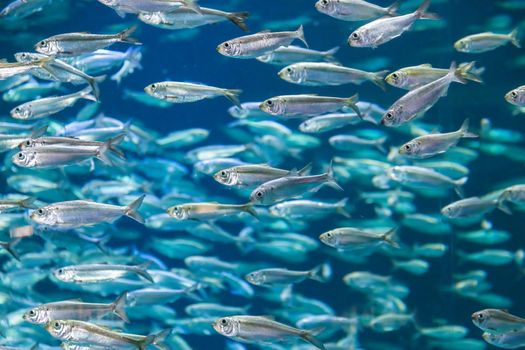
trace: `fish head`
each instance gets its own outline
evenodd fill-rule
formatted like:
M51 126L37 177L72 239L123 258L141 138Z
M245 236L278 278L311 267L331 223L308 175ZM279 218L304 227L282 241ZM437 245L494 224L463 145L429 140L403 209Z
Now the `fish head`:
M49 308L48 308L44 306L39 306L29 310L23 315L23 319L28 322L35 324L45 324L49 322L51 320L49 312Z
M18 152L12 156L12 162L16 165L20 167L32 167L36 165L37 157L37 156L36 152L33 152L22 151Z
M43 146L46 145L42 142L39 143L38 144L36 139L28 139L23 142L19 144L18 148L22 150L25 149L39 146Z
M454 204L450 204L441 209L441 214L447 217L452 218L456 217L457 215L457 211L458 211L455 205Z
M39 54L32 53L26 52L20 52L15 54L15 58L17 62L31 62L35 61L39 59Z
M275 97L277 98L272 98L268 99L261 103L259 107L262 111L271 115L280 115L284 114L285 108L285 102L283 99L279 98Z
M234 337L238 335L239 331L239 321L237 320L233 317L225 317L223 318L217 319L213 324L213 328L219 333L225 336L230 337Z
M291 65L284 68L278 72L279 77L284 80L288 82L295 83L300 83L304 81L304 76L305 70L295 65Z
M179 206L174 206L168 209L167 212L170 216L178 220L184 220L188 219L189 215L189 208L181 205L177 205Z
M55 338L63 340L68 340L72 332L72 326L68 321L62 320L55 320L48 322L45 326L46 330Z
M53 273L54 277L61 281L66 282L70 282L74 281L74 272L72 269L63 267L65 268L60 268L53 271Z
M390 85L395 87L399 87L404 86L407 78L407 76L406 72L400 71L395 71L397 72L390 73L385 79L386 82Z
M55 41L46 39L39 42L34 46L35 50L36 51L43 54L50 55L55 53L59 51L58 48L58 43Z
M259 271L256 271L254 272L249 273L245 276L245 280L254 285L263 285L265 282L265 275Z
M337 236L334 231L329 231L324 233L319 236L320 241L329 246L330 246L334 247L337 243Z
M29 119L32 115L32 107L30 103L29 104L25 104L18 106L14 108L10 111L11 116L15 119L20 119L24 120L25 119Z
M299 125L299 130L303 132L308 133L317 132L319 129L317 123L314 122L309 119L307 120L306 120Z
M51 225L55 224L58 220L57 221L57 216L54 210L50 207L42 207L33 211L30 215L30 219L34 221L36 223L42 225Z
M520 96L520 93L518 89L514 89L506 94L505 96L505 100L510 103L514 105L519 105L523 98L524 97Z
M406 156L410 156L417 155L419 151L421 144L419 141L414 140L406 143L399 148L399 154Z
M486 310L483 310L476 312L471 315L472 323L473 321L474 325L481 329L485 329L486 328L485 326L489 319L489 315L487 311Z
M367 39L366 32L362 29L357 29L357 30L351 33L348 39L348 42L349 46L354 47L363 47L367 45Z
M165 91L165 86L161 83L152 83L144 88L144 91L151 96L159 98L163 97L162 96L162 92Z
M331 14L336 12L336 5L334 1L332 0L320 0L316 2L315 7L319 12L327 14Z
M216 49L218 53L225 56L232 57L236 56L240 56L242 53L241 45L237 42L232 40L228 41L226 41L218 45Z
M285 209L281 203L277 203L279 204L274 205L269 208L269 211L272 216L279 217L284 217L285 215Z
M231 169L223 169L214 174L213 178L218 182L224 185L231 186L237 185L238 183L238 176L237 172Z
M461 39L457 41L456 41L454 45L454 47L457 51L462 52L469 52L470 46L470 41L467 39Z
M253 190L249 198L251 203L260 204L265 204L270 203L272 202L271 195L272 191L273 193L273 188L264 184Z
M163 24L163 21L160 12L140 12L138 16L139 19L145 23L152 24L156 25Z
M387 111L385 113L382 118L380 123L385 126L394 126L398 125L400 120L402 116L403 107L400 104L399 106L393 107Z

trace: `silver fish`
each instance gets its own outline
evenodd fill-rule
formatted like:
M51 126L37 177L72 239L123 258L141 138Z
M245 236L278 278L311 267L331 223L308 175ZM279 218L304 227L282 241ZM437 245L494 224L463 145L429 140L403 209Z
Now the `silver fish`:
M337 62L337 60L334 56L340 49L338 46L325 51L319 51L296 46L291 45L284 47L280 47L270 53L257 57L256 59L261 62L280 66L284 66L295 63L302 62Z
M318 0L315 5L316 9L320 12L330 16L334 18L346 21L358 21L375 19L380 17L389 16L396 16L400 3L398 0L391 5L384 8L374 4L361 0Z
M170 216L178 220L215 220L227 216L236 215L242 212L245 212L257 218L257 214L253 208L252 204L250 203L242 205L224 204L213 202L209 202L205 203L194 203L180 204L169 208L167 212Z
M0 200L0 213L5 213L18 210L21 209L34 209L35 207L34 203L37 199L33 197L26 197L26 198L19 200Z
M129 274L135 274L147 280L152 283L154 283L153 277L148 273L147 268L150 264L149 262L143 264L134 266L124 265L98 264L93 264L73 265L59 268L53 271L53 275L60 281L70 283L97 283L115 280Z
M48 71L48 67L54 59L53 57L48 57L28 62L15 62L9 63L4 60L0 62L0 80L4 80L14 76L30 73L37 69L42 68Z
M363 120L355 113L332 113L330 114L322 115L308 119L303 122L299 125L299 130L305 133L321 133L330 131L344 127L348 125L352 125L360 123ZM362 117L366 120L366 115Z
M383 234L379 234L355 228L348 227L344 227L328 231L320 235L319 238L323 243L334 248L342 250L347 250L369 248L377 247L381 244L385 243L395 248L399 248L396 235L398 228L396 227L389 230Z
M467 53L481 53L493 50L505 45L510 42L511 43L518 48L522 48L519 39L519 28L515 28L510 34L496 34L491 32L487 32L471 35L458 40L454 45L454 47L457 51Z
M471 318L473 323L479 328L492 334L502 334L510 332L525 331L525 319L511 314L507 310L493 309L483 309L485 310L478 311L472 314Z
M290 171L282 169L274 168L266 164L251 164L249 165L241 165L221 170L214 174L214 179L218 182L226 186L245 187L251 187L258 186L266 182L294 174L294 170ZM305 175L311 170L311 165L309 164L302 169L295 172L300 176Z
M525 107L525 85L512 90L505 95L505 100L510 103L519 107Z
M241 106L237 95L242 94L242 90L225 89L199 84L167 81L150 84L143 90L151 96L173 103L185 103L198 101L209 98L213 98L219 96L224 96L237 106Z
M510 349L514 349L521 348L525 346L525 331L517 331L513 332L509 332L501 334L495 334L488 332L484 332L482 336L485 341L490 344L494 346L499 348Z
M30 0L32 1L24 0L14 0L5 7L0 13L0 18L21 19L25 18L35 13L42 11L46 5L50 4L52 0Z
M459 195L462 196L462 191L461 187L468 181L468 177L464 177L456 180L454 180L449 177L428 168L416 166L395 166L388 169L387 174L389 178L408 187L417 188L424 188L428 189L439 188L454 188Z
M339 111L345 107L349 107L353 110L361 117L361 114L357 106L358 98L358 94L356 94L351 97L347 98L332 97L312 95L286 95L274 97L266 100L259 106L261 110L271 115L290 118L291 117L302 117L317 116L323 114Z
M483 199L476 197L472 197L464 199L452 203L448 205L441 209L441 214L449 218L463 218L480 217L486 214L491 212L495 209L498 208L506 213L506 208L498 205L499 204L497 199Z
M276 204L269 208L270 213L275 216L289 219L316 220L324 218L332 214L336 213L350 219L351 216L348 211L347 206L348 198L344 198L336 203L331 203L308 200L297 200L287 201Z
M269 286L286 285L299 283L307 279L309 279L320 282L327 282L330 274L330 268L328 264L324 264L307 271L294 271L282 268L273 268L257 270L249 273L244 278L251 284L259 286Z
M139 14L141 12L169 12L174 11L183 6L189 7L199 14L200 8L197 4L197 0L97 0L101 3L112 8L122 17L127 13Z

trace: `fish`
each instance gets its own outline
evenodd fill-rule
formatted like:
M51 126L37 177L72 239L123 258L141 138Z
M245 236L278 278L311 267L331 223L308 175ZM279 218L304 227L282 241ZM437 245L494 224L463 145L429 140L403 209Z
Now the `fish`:
M131 35L136 29L136 27L132 27L116 34L103 34L81 33L68 33L56 35L42 40L35 44L34 48L38 53L60 57L74 56L82 54L94 52L96 50L105 48L115 43L120 42L129 43L137 45L142 45L138 40L131 37Z
M19 75L30 73L39 68L42 68L49 72L49 65L53 62L54 58L52 57L48 57L28 62L14 62L0 61L0 80L5 80L12 77Z
M494 334L504 334L510 332L516 332L525 330L525 319L511 314L507 310L493 309L485 309L473 313L471 316L472 321L474 325L484 331Z
M491 212L497 208L506 213L510 215L505 206L498 206L498 199L485 199L477 197L470 197L452 203L442 208L441 210L441 214L449 218L460 218L479 217Z
M226 186L237 187L256 187L266 182L287 176L295 173L300 176L308 175L311 168L311 164L306 165L305 167L299 170L292 170L290 171L272 167L267 164L246 164L220 170L213 175L214 180Z
M352 227L342 227L322 233L319 237L320 241L329 246L341 250L350 250L368 248L373 248L385 243L395 248L399 248L400 246L396 236L398 229L396 226L383 234L379 234Z
M287 46L282 46L269 53L256 58L258 61L269 64L280 66L284 66L300 62L338 62L334 56L339 51L340 47L337 46L325 51L314 50L292 45Z
M373 146L383 153L387 153L384 145L387 140L387 137L380 137L376 139L372 139L364 138L352 135L334 135L328 139L330 145L336 149L345 151L355 149L356 145L363 146Z
M400 154L406 157L421 159L427 158L444 153L451 147L455 146L461 138L476 138L480 136L469 131L469 119L466 119L458 131L447 133L436 133L420 136L406 143L399 148L399 154Z
M324 344L313 335L316 331L306 331L291 327L275 321L269 318L258 316L250 316L238 315L217 319L213 324L213 328L220 334L238 341L247 342L277 342L291 338L300 338L319 349L324 350Z
M345 98L311 95L309 95L289 95L277 96L266 100L260 104L259 108L264 112L270 115L288 118L298 118L317 116L342 110L345 107L349 107L360 117L361 113L357 105L359 97L357 93L349 98Z
M397 16L388 16L375 20L360 27L351 33L348 39L349 46L354 47L366 47L375 48L392 40L398 37L411 28L418 19L438 19L438 16L432 13L428 13L427 11L430 5L430 0L425 0L415 12L409 14Z
M34 203L37 199L33 197L28 197L18 200L10 200L8 199L0 200L0 213L7 213L12 211L16 211L22 209L35 209L36 207Z
M227 204L223 204L215 202L207 202L205 203L189 203L176 205L167 209L167 213L172 217L178 220L215 220L227 216L236 215L242 212L246 212L256 218L259 218L251 203L241 205Z
M350 83L359 85L365 81L369 81L384 90L385 89L384 78L390 72L386 70L375 72L368 72L331 63L317 62L301 62L287 66L278 72L280 78L288 82L305 86L336 86Z
M519 348L525 346L525 332L521 331L514 332L510 332L502 334L495 334L488 332L484 332L482 336L485 341L490 344L500 348L510 349L514 349Z
M291 220L297 219L308 220L316 220L321 219L336 213L349 219L351 216L347 209L348 203L348 198L344 198L336 203L331 203L308 200L294 200L282 202L274 205L269 208L270 213L275 216L285 218Z
M490 32L486 32L467 36L455 42L454 47L457 51L465 53L482 53L494 50L511 42L516 48L522 48L519 39L519 28L515 28L510 34L497 34Z
M124 17L126 13L139 14L142 12L168 12L175 11L184 6L191 8L198 14L200 11L200 7L197 2L197 0L97 0L101 3L115 10L119 16Z
M144 90L146 93L153 97L173 103L185 103L198 101L209 98L213 98L219 96L223 96L230 100L235 106L241 106L238 97L242 92L242 90L224 89L200 84L166 81L150 84Z
M152 262L147 262L143 264L134 266L122 265L100 264L89 264L65 266L57 269L52 272L54 277L60 281L68 283L98 283L115 280L129 274L135 274L154 284L154 278L148 273L147 268Z
M397 12L400 4L399 0L387 7L381 7L372 3L361 0L318 0L315 4L315 8L320 12L336 19L347 21L358 21L375 19L380 17L397 16Z
M303 42L306 47L308 47L304 34L303 28L302 24L296 31L280 32L274 32L266 31L233 39L222 43L217 46L217 52L224 56L235 58L248 59L256 58L270 53L280 47L287 46L297 39Z
M89 201L79 200L60 202L55 203L38 208L31 213L30 218L37 224L56 229L69 229L95 225L104 222L112 222L124 215L144 225L145 220L137 211L140 207L146 195L142 195L127 206L120 206Z
M327 282L331 274L331 267L327 264L323 264L307 271L294 271L282 268L272 268L253 271L247 274L244 278L251 284L259 286L270 286L286 285L298 283L308 279L324 283Z
M342 128L348 125L352 125L360 123L363 120L355 113L331 113L329 114L322 115L315 117L313 117L302 122L299 126L299 130L305 133L323 133ZM362 117L366 120L366 115Z
M48 5L51 3L51 0L35 0L31 1L23 0L16 0L11 2L5 7L0 12L0 18L13 19L23 19L41 11Z
M505 100L510 103L517 106L521 107L525 107L525 86L521 86L517 88L512 90L505 95Z

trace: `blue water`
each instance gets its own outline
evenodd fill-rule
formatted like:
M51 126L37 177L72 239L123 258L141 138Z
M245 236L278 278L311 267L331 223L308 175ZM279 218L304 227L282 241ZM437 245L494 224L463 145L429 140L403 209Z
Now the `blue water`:
M221 97L189 104L176 104L166 109L150 107L122 97L123 88L139 91L151 83L167 80L199 83L231 89L242 89L241 102L262 101L272 96L308 93L344 97L359 93L360 99L387 108L406 92L389 86L385 93L371 83L333 87L304 87L287 83L277 76L278 67L251 60L240 60L222 56L216 52L216 46L226 40L245 34L229 22L173 32L148 26L129 15L124 19L97 1L55 1L50 7L13 25L4 25L0 37L0 57L12 61L13 53L31 50L36 42L52 35L71 32L113 33L136 24L139 30L133 35L143 43L142 70L137 70L118 85L113 81L102 82L99 113L142 127L156 138L177 130L197 127L210 130L210 138L197 146L239 143L225 132L234 119L226 112L232 103ZM452 84L447 97L441 99L421 120L436 125L442 132L456 130L467 117L476 132L481 118L489 118L495 127L524 132L522 115L513 115L514 108L502 98L506 93L524 83L525 67L523 51L510 44L488 53L472 55L455 52L453 43L463 36L484 31L507 33L525 20L525 9L506 10L491 0L464 1L456 0L434 1L430 9L442 18L436 28L424 28L427 22L417 24L415 29L376 49L350 48L346 43L348 35L362 23L342 22L317 12L312 1L296 0L270 1L202 1L200 5L232 11L249 11L251 15L247 22L252 32L266 30L294 30L303 23L310 48L324 50L341 46L336 56L343 65L370 71L389 70L426 63L446 69L452 62L476 61L476 66L485 67L484 83ZM454 275L478 269L487 271L490 292L511 299L510 311L525 316L523 268L512 263L497 267L460 261L458 251L476 252L486 248L503 249L512 252L525 248L522 232L523 212L517 211L511 216L495 211L486 217L496 229L507 231L513 236L505 243L487 247L458 240L457 233L480 228L478 223L464 228L455 225L452 234L441 236L423 235L401 225L402 214L394 213L390 222L401 227L401 242L407 246L432 242L446 244L449 250L443 257L426 259L430 264L429 272L420 277L392 269L392 256L374 253L363 264L349 263L337 258L334 250L321 244L301 263L290 263L256 251L242 254L232 245L209 243L214 247L204 255L228 261L304 271L328 260L333 268L332 280L328 284L306 281L294 287L293 292L326 303L340 316L358 315L365 317L372 313L365 295L350 289L341 281L344 275L353 271L366 271L391 276L411 289L404 301L415 322L390 333L378 333L363 325L357 336L362 349L454 349L439 341L440 347L419 335L418 328L442 325L461 325L469 330L468 338L479 340L482 348L481 331L472 325L470 314L491 306L449 291ZM1 310L17 322L10 327L5 344L26 346L38 341L44 349L60 344L38 326L24 322L13 313L44 302L81 298L87 301L113 301L115 293L102 296L78 289L72 293L49 277L25 289L14 290L6 280L2 279L1 292L7 296ZM229 203L245 203L247 197L224 188L209 177L191 177L192 164L182 161L189 175L160 184L159 180L139 165L135 168L100 170L72 176L62 195L55 195L56 201L68 199L86 183L94 179L108 179L127 174L140 174L139 181L155 183L149 195L160 198L173 189L183 193L190 182L202 193L195 201L218 200ZM491 155L481 152L476 160L466 165L471 170L465 190L468 197L482 195L505 186L523 176L524 165L501 155ZM378 218L372 205L364 203L359 194L381 190L351 179L343 182L344 194L327 188L308 198L334 202L348 196L354 208L351 222L336 215L311 223L297 233L316 239L327 230ZM198 239L183 231L159 232L122 218L113 227L117 232L107 247L118 256L132 253L120 249L133 247L158 258L169 268L185 268L184 260L164 257L150 247L153 237ZM354 152L335 151L327 142L330 136L375 128L388 135L387 146L397 147L409 140L409 136L373 124L360 124L318 135L323 145L305 152L299 159L289 158L271 165L288 169L299 168L312 161L315 173L321 173L334 156L351 158ZM255 296L250 300L225 291L207 293L203 301L242 306L250 304L250 315L275 315L280 322L294 324L280 315L282 310L294 311L287 304L271 303L261 298L266 289L254 286ZM194 349L224 349L226 338L212 331L209 335L179 334ZM414 204L417 213L438 215L441 207L459 199L451 190L449 196L435 199L417 195ZM170 321L136 318L124 330L146 335L170 327ZM56 257L63 249L78 252L83 248L50 248L42 238L32 237L19 244L23 254L45 250ZM180 161L191 148L154 154L126 151L128 163L156 157ZM246 225L252 225L262 235L271 231L255 221L231 219L218 224L235 235ZM7 161L13 153L6 153L6 166L0 177L1 190L4 195L17 193L5 180L19 171ZM85 102L49 118L63 124L72 121ZM195 301L183 298L167 306L177 311L177 318L188 318L183 308ZM8 112L18 104L5 102L0 105L1 121L11 121ZM11 257L4 255L3 275L26 266L9 264ZM38 268L48 272L63 265L58 257ZM327 344L344 338L345 333L341 331L321 339ZM281 122L295 132L299 123L293 120ZM411 0L400 12L407 13L418 6ZM135 238L124 238L126 229L140 232ZM124 51L128 45L116 44L111 49ZM462 145L477 150L477 142L467 142ZM378 160L386 161L385 154L373 153ZM5 227L2 241L8 239L9 227ZM158 212L174 203L162 202ZM512 152L524 153L521 143ZM109 225L102 228L109 234L113 232ZM71 93L77 88L64 83ZM378 4L387 6L390 2L377 0ZM158 213L149 207L147 215ZM99 261L113 261L111 255ZM175 34L180 37L175 40L167 37ZM49 198L38 198L49 204ZM256 141L253 133L249 142Z

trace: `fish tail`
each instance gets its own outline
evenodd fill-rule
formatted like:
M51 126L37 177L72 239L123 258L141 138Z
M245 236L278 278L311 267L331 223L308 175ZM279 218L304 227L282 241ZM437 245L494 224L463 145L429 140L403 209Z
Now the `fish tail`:
M357 105L357 104L359 101L359 94L357 93L352 96L346 99L345 98L345 102L346 106L350 107L358 116L362 121L363 117Z
M236 89L224 89L223 92L224 96L230 100L234 105L240 108L242 108L241 105L241 103L239 99L239 96L242 92L242 90Z
M95 101L99 101L100 99L100 88L99 88L97 79L93 77L89 77L88 79L87 77L87 81L92 90L93 96L95 97ZM105 80L105 75L104 78Z
M123 292L112 304L112 312L116 315L121 319L127 323L131 322L130 321L125 311L125 309L127 298L127 292Z
M98 159L108 166L113 166L114 164L113 160L110 158L109 153L114 154L119 157L123 156L122 152L115 147L121 140L122 134L118 136L110 139L106 141L101 145L97 151L96 155L97 159Z
M307 331L301 331L300 336L302 339L311 344L317 348L323 350L325 350L325 346L324 346L323 342L316 338L314 334L320 333L323 329L321 328L319 329L315 329Z
M101 237L94 239L92 239L92 241L99 250L103 253L107 255L109 255L109 252L106 246L104 245L111 239L111 235L109 234L108 234Z
M387 8L387 15L392 17L397 16L397 11L399 10L400 4L400 0L396 1Z
M235 12L234 13L230 13L227 17L230 21L236 25L242 30L246 32L249 32L250 30L245 21L250 15L250 13L248 12Z
M467 80L462 76L457 68L456 62L454 61L453 61L450 66L448 75L452 77L452 81L457 82L462 84L466 84L467 82Z
M348 198L344 198L342 199L336 203L336 212L341 215L347 218L351 218L351 216L347 208L348 202Z
M368 76L370 81L374 84L381 88L383 91L387 91L386 90L385 80L384 82L385 76L390 72L387 70L381 70L383 71L374 72L369 74Z
M473 61L472 62L460 64L457 70L457 74L464 78L464 79L469 80L480 83L484 83L481 77L481 75L485 70L485 68L481 67L482 68L477 68L476 69L475 64L477 62Z
M510 34L509 32L509 37L512 44L518 48L521 48L521 45L519 35L520 34L519 27L516 27Z
M256 212L252 203L246 203L242 208L242 210L248 213L257 219L259 219L257 212Z
M328 51L323 52L323 56L328 60L333 62L337 62L337 59L333 56L339 51L340 47L338 46L336 46L331 49L327 50Z
M463 177L459 179L454 181L455 189L455 190L459 197L463 198L465 197L464 192L462 187L465 185L468 180L468 177Z
M300 26L295 33L296 34L296 38L300 40L308 49L310 47L306 41L304 33L304 29L303 25L300 25Z
M438 14L427 12L427 11L430 5L431 1L432 0L424 0L420 7L416 10L416 14L418 18L423 19L432 19L436 20L441 18L437 15Z
M145 193L132 202L132 203L125 207L125 211L124 214L129 217L142 224L146 223L145 222L144 218L142 216L138 211L138 210L142 204L145 197Z
M496 198L495 204L496 202L496 207L503 212L508 215L512 215L513 214L512 211L509 206L506 205L505 202L507 198L508 194L505 192L503 192L497 200Z
M132 34L136 31L137 27L136 25L133 26L124 30L118 34L119 41L138 45L142 45L142 43L135 38L131 37Z
M13 248L14 245L19 242L19 239L15 239L8 242L1 242L0 240L0 247L1 247L7 251L15 260L20 261L20 257L19 255Z
M107 140L106 142L108 145L108 149L116 155L121 159L125 160L125 156L123 152L119 149L117 147L124 139L126 135L123 133Z
M24 199L19 201L19 203L20 207L28 209L34 209L37 207L33 204L36 200L36 198L34 197L28 197Z
M91 86L87 86L87 87L83 89L78 92L78 97L84 99L96 102L98 101L98 98L92 94L91 93L93 92L93 88Z
M397 233L399 228L398 227L394 227L388 231L381 237L384 242L395 248L400 248L400 245L398 241Z
M323 283L325 283L329 281L332 275L332 269L329 263L323 263L310 270L309 273L308 277L313 280Z
M465 119L459 131L461 132L462 138L476 138L480 136L470 131L469 130L469 118Z
M312 163L309 163L301 169L297 171L297 174L300 176L307 176L310 172L312 168Z
M171 329L167 329L155 334L147 336L145 339L141 341L137 344L140 350L146 350L149 345L152 345L162 350L169 350L170 348L165 344L164 343L165 339L171 334Z
M327 177L325 184L335 189L340 191L344 191L344 190L337 182L334 176L333 165L333 161L330 161L329 167L326 174L326 179Z

